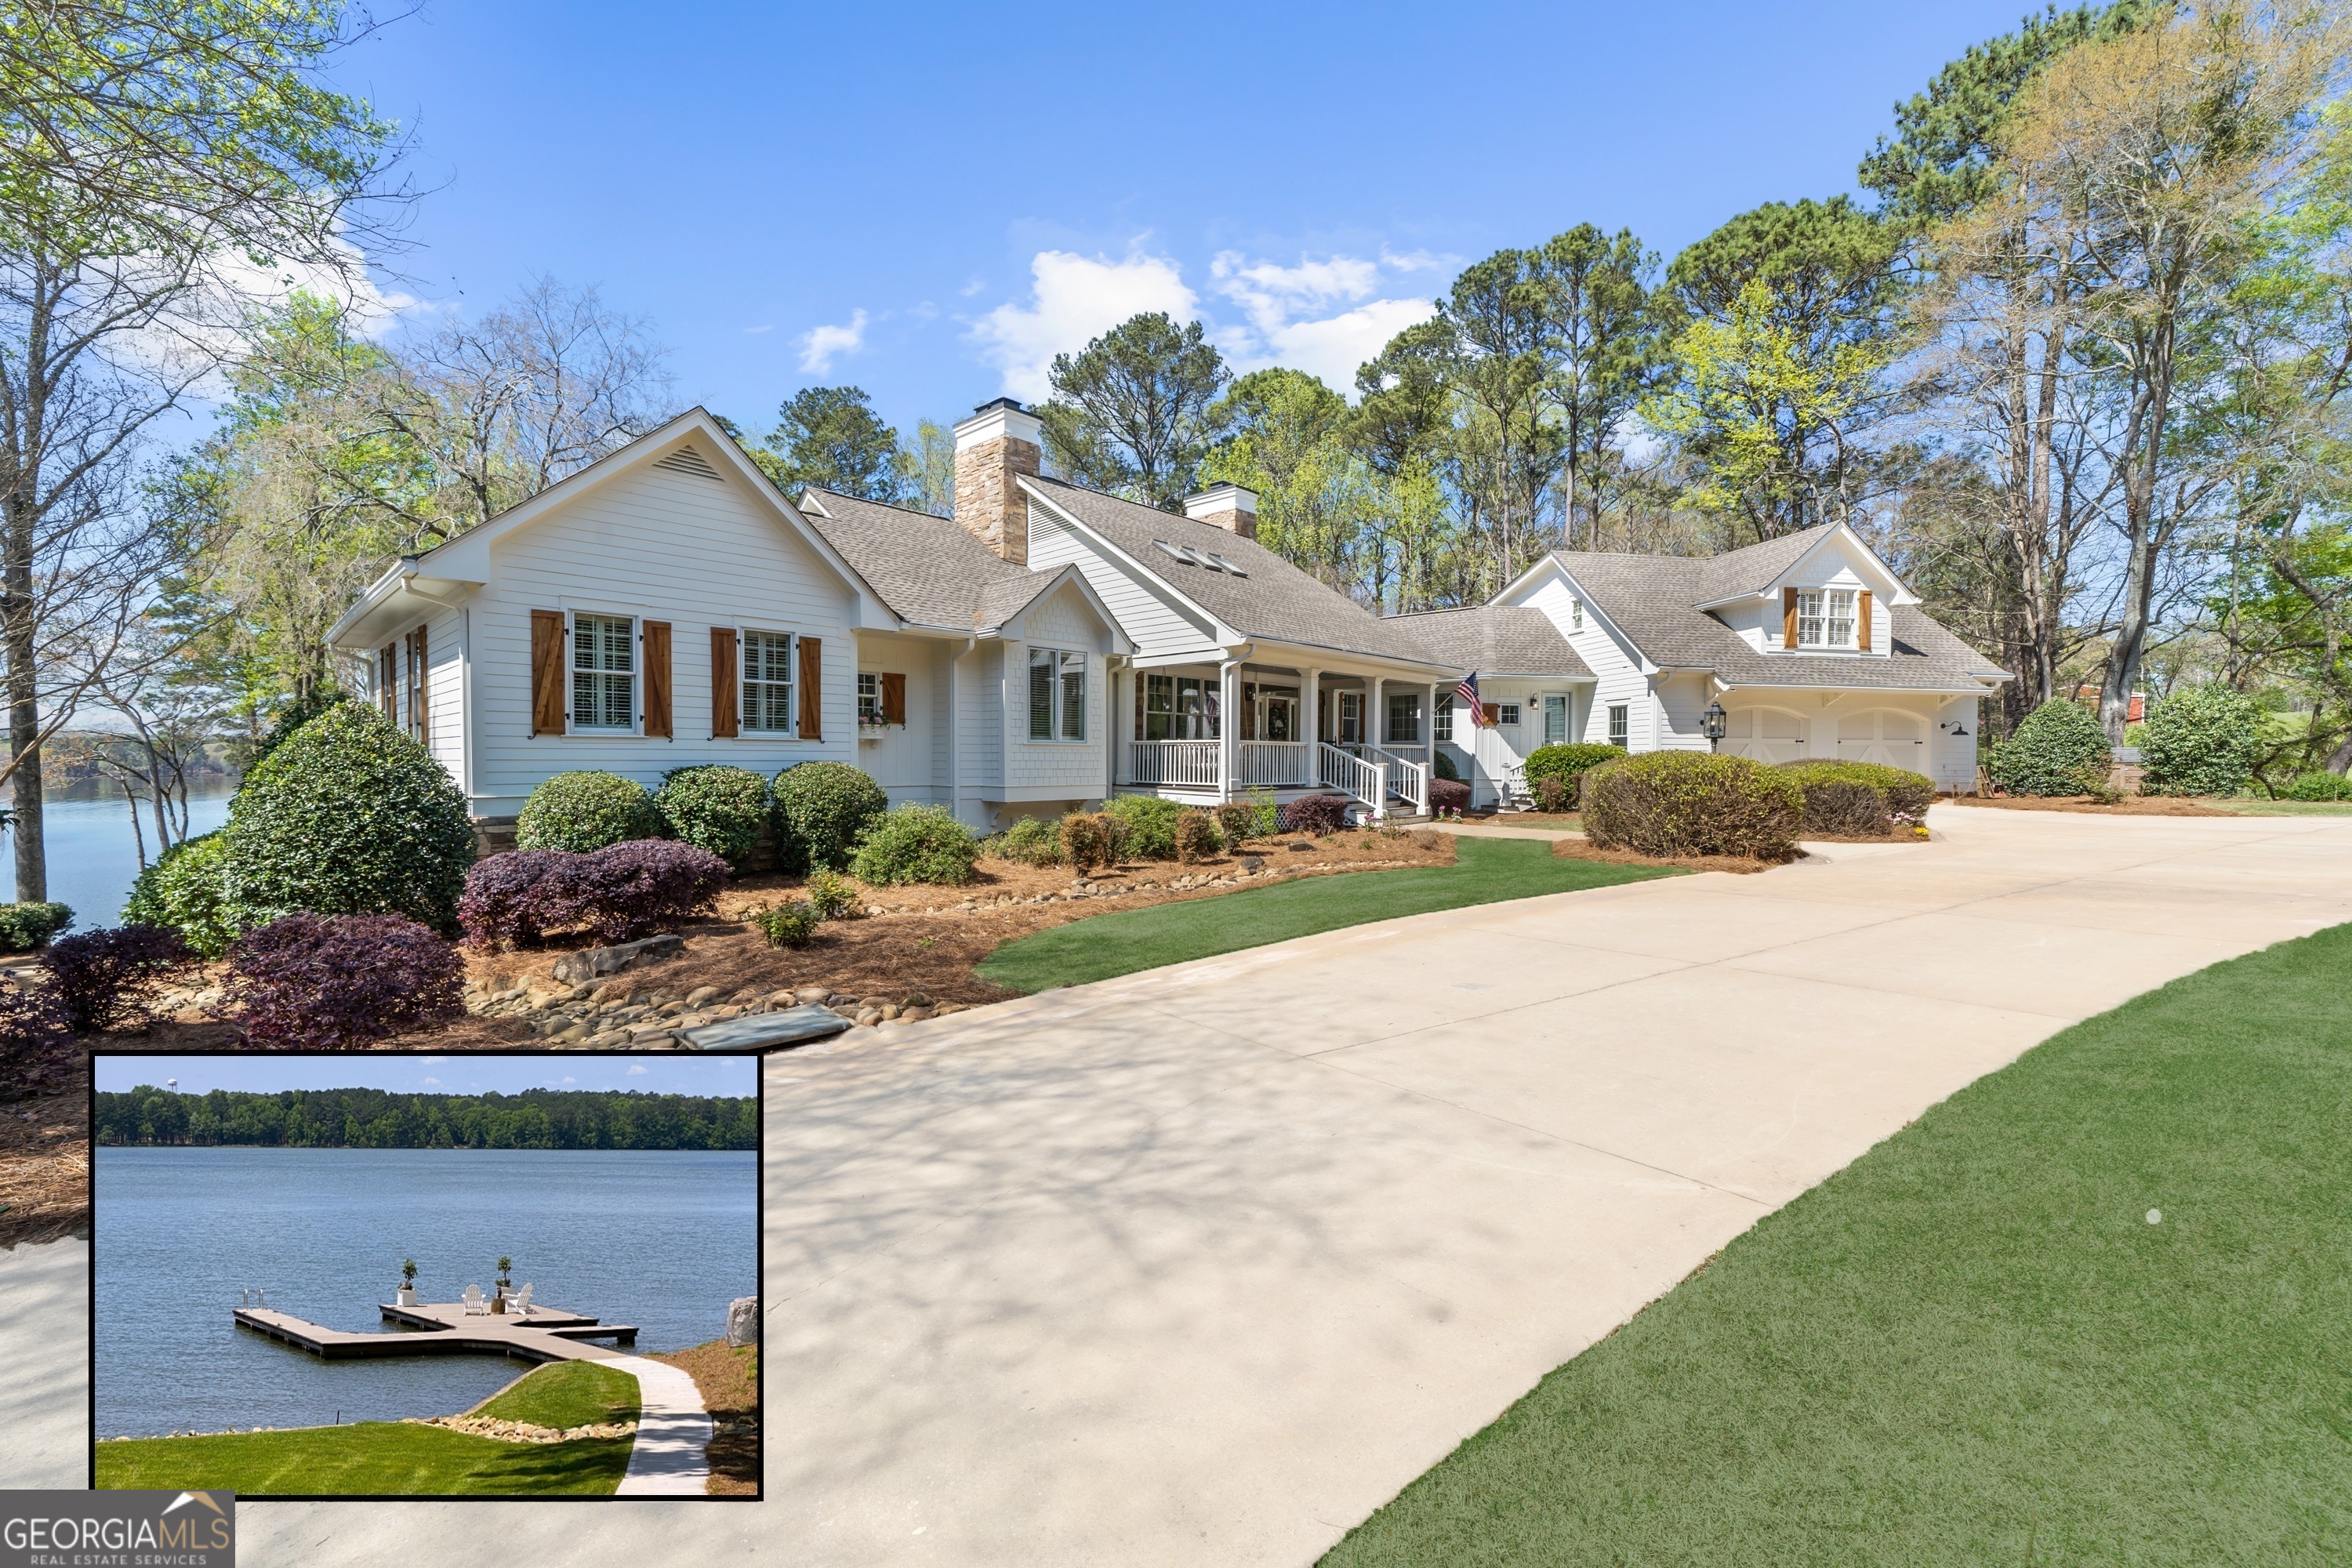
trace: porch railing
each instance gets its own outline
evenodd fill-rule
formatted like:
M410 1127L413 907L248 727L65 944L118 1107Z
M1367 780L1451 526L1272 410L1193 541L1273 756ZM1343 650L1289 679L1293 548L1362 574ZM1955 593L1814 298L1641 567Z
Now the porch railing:
M1381 763L1384 786L1389 794L1411 803L1415 814L1426 814L1428 807L1428 766L1386 750L1368 747L1367 751Z
M1299 787L1311 782L1308 776L1309 759L1307 743L1300 742L1241 741L1239 746L1237 785Z
M1155 784L1216 789L1219 784L1221 742L1214 740L1191 740L1183 741L1137 741L1129 742L1129 782L1139 784Z
M1341 790L1378 811L1384 809L1383 772L1379 766L1328 742L1318 742L1318 782L1322 786Z

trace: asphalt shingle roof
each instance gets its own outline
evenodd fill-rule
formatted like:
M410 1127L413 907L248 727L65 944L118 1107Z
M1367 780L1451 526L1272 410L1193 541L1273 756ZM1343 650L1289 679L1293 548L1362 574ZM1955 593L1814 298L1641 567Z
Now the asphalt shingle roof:
M1426 647L1402 619L1380 617L1256 542L1216 526L1048 479L1028 480L1055 506L1072 515L1242 636L1444 666L1454 662ZM1244 569L1244 577L1177 561L1157 547L1158 540L1220 555Z
M1399 616L1392 620L1446 662L1484 674L1516 674L1590 677L1592 672L1544 612L1530 606L1491 605Z
M1999 668L1913 605L1890 609L1893 657L1766 654L1754 649L1740 636L1696 605L1761 591L1814 544L1831 524L1716 557L1701 558L1561 552L1553 556L1586 592L1592 604L1661 668L1710 668L1727 683L1885 689L1919 688L1950 689L1972 688Z
M803 516L846 559L890 609L904 620L926 626L960 628L995 626L1027 605L1055 574L1034 572L1004 562L971 533L951 520L813 489L803 496Z

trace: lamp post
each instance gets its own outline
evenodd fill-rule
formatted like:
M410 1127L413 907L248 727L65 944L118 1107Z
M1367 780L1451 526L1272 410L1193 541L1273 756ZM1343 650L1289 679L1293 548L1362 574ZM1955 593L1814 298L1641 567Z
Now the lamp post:
M1720 742L1727 731L1727 715L1718 702L1711 701L1702 715L1702 731L1709 742L1711 752L1718 750Z

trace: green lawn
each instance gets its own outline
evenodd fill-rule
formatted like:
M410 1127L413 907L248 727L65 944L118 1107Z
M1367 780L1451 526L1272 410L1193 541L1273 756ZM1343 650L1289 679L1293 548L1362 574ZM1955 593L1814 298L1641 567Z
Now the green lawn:
M1022 993L1080 984L1340 928L1419 913L1644 879L1675 871L1555 858L1550 841L1473 838L1458 838L1455 866L1309 878L1224 895L1094 917L1020 938L999 948L978 967L983 977Z
M399 1423L359 1423L345 1426L223 1436L107 1442L97 1444L97 1484L100 1489L231 1489L244 1496L305 1494L451 1495L456 1494L609 1494L625 1474L633 1446L631 1438L582 1439L550 1445L512 1444L425 1426ZM634 1421L638 1408L635 1378L583 1362L542 1366L478 1411L486 1416L568 1427L604 1421Z
M2252 798L2219 802L2224 808L2243 815L2270 816L2352 816L2352 802L2304 802Z
M1542 1384L1334 1548L1328 1564L2320 1564L2352 1559L2352 926L2342 926L2189 976L2067 1031L1958 1095L1731 1244L1710 1266Z

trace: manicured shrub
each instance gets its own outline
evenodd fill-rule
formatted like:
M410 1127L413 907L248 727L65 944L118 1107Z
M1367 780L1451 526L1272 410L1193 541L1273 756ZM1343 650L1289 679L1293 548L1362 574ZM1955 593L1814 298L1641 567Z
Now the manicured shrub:
M652 803L670 837L718 854L740 870L749 864L772 810L768 783L761 775L745 769L721 764L706 764L673 770L664 774L662 785L652 796Z
M1072 813L1062 819L1060 828L1063 858L1079 873L1112 866L1118 858L1122 826L1118 818L1105 812L1089 814Z
M76 1047L62 1006L47 986L0 979L0 1102L61 1089L79 1066L84 1054Z
M1282 826L1286 831L1318 835L1336 832L1346 826L1348 812L1351 803L1349 797L1330 793L1299 796L1282 807Z
M819 870L809 874L803 891L820 920L834 921L852 919L863 911L863 898L856 887L847 879L837 873Z
M1471 794L1469 785L1455 780L1433 779L1429 782L1429 806L1433 814L1465 812L1469 809Z
M975 836L945 807L907 804L885 813L862 837L851 864L852 873L861 880L876 886L918 883L959 886L971 881L980 848Z
M533 789L517 818L516 846L521 850L557 850L585 854L621 842L661 837L664 823L649 791L635 781L610 772L575 771L555 773Z
M2111 768L2112 750L2099 721L2080 704L2063 699L2053 699L2027 716L2011 736L1990 748L1985 767L1993 782L2014 794L2061 797L2083 794L2095 783L2104 784Z
M1582 822L1591 842L1601 847L1622 847L1657 856L1733 855L1776 861L1792 857L1804 804L1803 791L1789 773L1740 756L1670 750L1623 758L1590 771L1583 784Z
M257 744L252 761L257 763L268 755L305 724L339 704L352 700L350 694L329 682L314 688L308 697L299 698L278 714L270 729Z
M1804 795L1803 829L1818 834L1885 835L1895 831L1899 816L1911 824L1922 819L1934 798L1934 784L1923 775L1906 770L1875 764L1825 759L1803 760L1779 764L1779 770L1797 782Z
M232 948L228 963L227 999L241 1008L240 1021L248 1043L272 1050L347 1050L462 1014L462 961L456 950L416 921L395 915L324 915L298 911L247 932Z
M1194 864L1215 857L1223 851L1224 838L1218 823L1207 811L1189 809L1179 812L1172 835L1175 858L1181 864Z
M1025 816L987 841L986 847L993 855L1018 863L1039 868L1059 864L1064 858L1059 820Z
M1282 830L1282 807L1271 790L1253 786L1241 800L1215 807L1213 816L1227 846L1236 846L1248 840L1273 837Z
M78 1035L142 1032L153 1021L147 1005L156 981L198 956L176 931L151 925L133 924L58 938L41 955L40 963L49 973L47 986L69 1028Z
M2143 795L2229 796L2242 791L2252 779L2263 713L2253 699L2216 683L2181 691L2156 704L2145 723L2139 746L2143 774L2140 787Z
M1568 805L1543 808L1549 810L1573 810L1580 777L1589 770L1628 755L1624 748L1613 745L1579 742L1549 744L1538 748L1528 755L1522 766L1531 792L1541 798L1538 784L1546 778L1559 778L1566 782Z
M458 913L467 942L481 945L538 945L551 933L585 928L604 942L630 941L708 910L729 878L725 861L709 851L667 839L629 840L586 855L553 850L517 850L485 858L469 874Z
M236 933L226 918L224 876L227 841L217 829L173 845L138 877L121 916L123 923L159 926L177 931L191 948L206 958L221 957Z
M252 771L231 805L223 875L225 920L243 931L300 910L323 914L398 914L441 931L455 931L457 903L475 855L475 837L461 794L426 750L367 707L345 701L304 725Z
M1124 834L1118 852L1122 858L1169 861L1177 858L1176 826L1182 808L1174 801L1149 795L1132 795L1115 797L1105 804L1105 811L1120 824Z
M1536 811L1550 814L1572 813L1577 808L1577 795L1584 775L1567 776L1553 774L1532 780L1530 789Z
M75 917L72 909L61 903L31 901L0 904L0 952L29 952L42 946L58 933L70 927Z
M2308 802L2352 801L2352 776L2330 773L2324 770L2312 770L2296 775L2279 794L2281 798Z
M762 931L771 947L803 947L812 940L823 917L809 900L791 900L779 905L761 907L751 911L748 919Z
M1434 777L1450 781L1460 782L1459 769L1449 754L1442 748L1435 752L1433 764Z
M786 768L775 775L772 787L777 820L777 851L780 863L788 870L839 869L846 865L860 837L889 808L886 793L869 774L847 763L814 761Z

